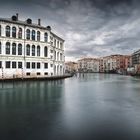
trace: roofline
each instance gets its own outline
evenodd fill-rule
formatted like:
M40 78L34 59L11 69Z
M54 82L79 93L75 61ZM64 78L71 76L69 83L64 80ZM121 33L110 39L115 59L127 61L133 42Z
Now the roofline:
M2 18L0 18L0 21L2 21L16 24L27 26L38 28L48 30L46 27L42 26L35 24L37 25L31 24L27 24L26 21L22 21L20 22L19 20L15 21L10 20ZM22 22L23 22L23 23L22 24ZM24 24L24 22L25 22L25 23Z
M54 33L52 32L50 32L52 35L58 38L64 42L65 42L65 40L58 36Z
M133 55L139 53L140 53L140 49L136 51L131 55Z
M17 21L8 20L8 19L0 18L0 21L3 21L3 22L9 22L9 23L19 24L19 25L29 26L29 27L40 28L40 29L43 29L49 31L46 27L38 25L37 24L35 25L34 24L27 24L25 20L25 24L24 21L21 21L21 22L18 20ZM50 31L51 34L53 34L53 36L54 36L58 38L64 42L66 41L58 36L56 34ZM23 22L23 23L22 22Z

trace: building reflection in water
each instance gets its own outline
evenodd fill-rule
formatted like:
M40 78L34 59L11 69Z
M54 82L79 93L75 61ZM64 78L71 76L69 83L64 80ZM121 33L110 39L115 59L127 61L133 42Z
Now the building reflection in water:
M23 105L38 104L42 105L48 101L48 102L52 100L58 99L61 95L62 92L60 91L64 88L63 87L62 85L64 81L62 80L59 80L55 81L36 81L30 82L32 81L22 82L17 82L3 83L5 82L0 83L0 105L5 106L5 107L11 105Z

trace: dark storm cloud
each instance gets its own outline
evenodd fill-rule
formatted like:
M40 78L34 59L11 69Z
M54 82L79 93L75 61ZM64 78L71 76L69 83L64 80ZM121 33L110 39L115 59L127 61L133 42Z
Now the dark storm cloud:
M42 23L44 26L51 25L54 32L64 38L66 42L65 46L66 54L66 58L76 58L90 56L103 56L117 53L124 54L129 54L136 50L140 48L140 27L139 29L140 21L140 0L11 0L5 0L0 3L0 9L1 17L8 17L17 12L20 14L20 19L24 20L29 17L31 17L35 23L39 17L42 19Z

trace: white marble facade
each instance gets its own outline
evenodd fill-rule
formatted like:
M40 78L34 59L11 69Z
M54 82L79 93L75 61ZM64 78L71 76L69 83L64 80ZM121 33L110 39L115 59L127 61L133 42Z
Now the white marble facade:
M0 18L0 78L25 77L38 77L59 75L63 75L64 73L64 40L56 35L52 32L50 26L44 27L41 24L39 19L37 24L32 23L32 19L29 19L25 21L21 21L18 19L18 15L8 19Z

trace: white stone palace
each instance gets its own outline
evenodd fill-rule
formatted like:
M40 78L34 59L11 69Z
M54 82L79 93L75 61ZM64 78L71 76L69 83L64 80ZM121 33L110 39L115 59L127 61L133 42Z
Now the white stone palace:
M45 27L41 25L41 21L39 18L37 24L32 23L32 19L27 19L26 21L22 21L18 19L18 14L15 15L8 19L4 18L0 18L0 78L13 78L18 77L16 78L23 77L43 77L48 76L63 75L64 73L64 40L52 32L50 26Z

